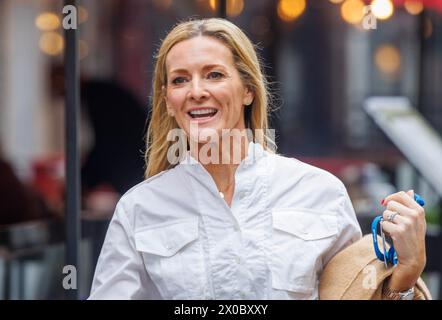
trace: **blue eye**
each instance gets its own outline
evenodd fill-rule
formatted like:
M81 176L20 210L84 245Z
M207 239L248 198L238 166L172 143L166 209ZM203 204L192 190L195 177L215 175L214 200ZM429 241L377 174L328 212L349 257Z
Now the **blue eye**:
M220 79L225 76L223 74L219 72L213 71L212 73L211 71L208 75L208 78L211 79Z
M181 84L185 82L185 78L183 77L178 77L172 80L173 85L174 84Z

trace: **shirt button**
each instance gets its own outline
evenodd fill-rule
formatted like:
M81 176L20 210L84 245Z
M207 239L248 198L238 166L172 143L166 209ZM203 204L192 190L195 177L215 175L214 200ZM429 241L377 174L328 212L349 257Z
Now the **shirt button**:
M240 295L243 300L244 298L245 300L246 296L244 292L240 292Z
M241 262L241 258L238 256L237 257L236 255L235 260L239 265Z
M236 225L234 225L233 228L234 231L237 232L239 231L239 227Z

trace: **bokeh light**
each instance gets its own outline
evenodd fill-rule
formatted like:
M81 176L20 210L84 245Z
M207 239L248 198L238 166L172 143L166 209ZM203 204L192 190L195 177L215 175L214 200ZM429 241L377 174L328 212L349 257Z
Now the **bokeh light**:
M55 30L60 27L61 24L60 19L55 13L51 12L44 12L37 17L35 21L35 24L40 30L45 31L51 31Z
M53 56L60 54L63 51L64 47L64 40L62 36L62 35L57 32L49 31L51 32L46 32L41 35L39 43L39 46L42 51L47 54Z
M305 11L306 5L306 1L304 0L280 0L278 4L277 10L278 16L279 16L281 20L288 22L292 21L296 19Z
M390 76L398 73L400 69L401 62L401 58L399 50L394 46L390 44L385 44L380 46L376 49L375 56L375 63L378 69L383 73Z
M233 17L237 16L241 14L244 8L244 0L227 0L226 3L226 12L228 16ZM209 0L208 5L209 3L210 10L215 11L219 9L220 1L218 0Z
M231 17L234 17L240 15L243 10L244 6L244 1L242 0L227 0L227 15Z
M423 11L424 7L422 2L417 0L407 0L404 2L404 6L408 13L412 14L413 15L417 15L421 13Z
M170 8L172 4L172 0L153 0L153 3L155 7L161 10L166 10Z
M389 18L393 15L394 9L394 7L391 1L392 0L373 0L371 4L371 10L375 17L381 20L385 20Z
M341 9L341 15L343 19L347 22L351 24L355 24L360 23L364 16L364 9L365 5L363 1L361 0L347 0L342 4Z
M209 4L212 11L213 9L213 11L217 10L218 6L218 0L209 0Z
M423 29L424 37L426 38L430 38L433 32L433 25L431 21L427 16L424 21L424 31Z
M82 40L79 40L79 58L80 60L83 59L88 56L89 52L89 47L86 41Z
M87 9L82 6L79 6L78 9L78 23L81 23L79 24L86 22L89 16Z

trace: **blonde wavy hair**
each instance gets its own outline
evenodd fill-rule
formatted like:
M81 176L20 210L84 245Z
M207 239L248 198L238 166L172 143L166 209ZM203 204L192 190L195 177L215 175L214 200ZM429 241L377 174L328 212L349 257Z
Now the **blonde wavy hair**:
M170 117L167 112L165 98L165 91L162 87L167 85L166 62L166 56L173 46L179 42L200 36L207 36L212 37L220 41L229 48L233 55L235 66L239 73L244 85L253 91L254 99L251 106L244 108L246 127L251 129L254 142L260 143L265 149L271 151L270 144L274 148L275 144L266 133L268 128L268 118L270 99L271 99L268 88L268 83L261 69L261 64L256 52L254 46L242 30L232 23L226 20L218 18L209 18L211 19L192 20L177 24L168 34L162 42L157 54L154 72L152 99L152 107L150 111L150 122L147 130L145 160L146 165L145 178L151 177L174 166L167 161L167 153L170 147L174 142L167 139L168 133L179 126L174 117ZM255 129L262 129L256 133Z

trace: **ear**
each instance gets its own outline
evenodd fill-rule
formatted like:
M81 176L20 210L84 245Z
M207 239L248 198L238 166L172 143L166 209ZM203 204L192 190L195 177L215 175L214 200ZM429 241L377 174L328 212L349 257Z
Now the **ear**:
M166 106L167 112L169 116L174 117L174 112L173 108L171 108L167 103L167 99L166 101Z
M174 116L174 114L173 109L168 105L166 88L163 84L163 86L161 88L165 103L166 103L166 109L169 116Z
M251 105L254 99L254 92L248 87L246 87L245 90L243 98L243 105L247 106Z
M162 95L166 98L167 96L167 91L165 86L163 84L161 88Z

